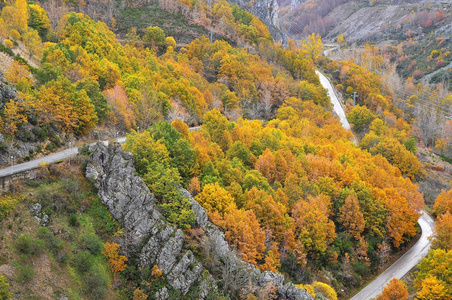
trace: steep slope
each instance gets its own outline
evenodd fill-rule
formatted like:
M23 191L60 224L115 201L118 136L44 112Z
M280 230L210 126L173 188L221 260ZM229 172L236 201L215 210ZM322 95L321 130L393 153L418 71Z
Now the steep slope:
M183 247L185 240L183 231L167 224L157 208L154 195L149 190L141 178L135 175L132 155L123 151L117 146L108 147L99 143L91 148L92 154L86 168L86 176L95 182L101 200L109 209L113 217L124 226L126 239L124 247L137 256L138 263L142 268L151 269L153 265L157 265L163 272L170 286L184 296L191 291L196 290L198 298L203 299L217 291L216 281L200 262L207 258L195 258L194 254ZM221 231L208 221L206 211L190 196L188 192L184 191L185 195L189 197L196 215L196 225L203 229L206 234L200 238L210 245L210 255L217 255L210 268L215 275L216 270L223 270L219 279L225 287L232 286L236 288L246 287L248 294L254 294L259 297L264 297L270 287L276 287L280 299L292 299L307 300L313 298L304 290L297 288L292 284L283 284L284 279L282 275L272 272L262 272L250 264L240 261L234 253L229 248ZM164 287L156 293L161 295L168 295L168 288Z

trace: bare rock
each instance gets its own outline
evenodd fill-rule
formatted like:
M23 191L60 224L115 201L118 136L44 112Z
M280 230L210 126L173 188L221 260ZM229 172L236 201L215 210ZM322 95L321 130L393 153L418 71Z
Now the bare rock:
M98 189L98 194L101 200L109 209L113 217L123 225L132 245L126 245L137 248L140 267L151 268L156 264L162 271L171 286L185 296L193 286L197 286L198 299L203 299L218 289L215 280L204 266L196 259L191 251L184 252L183 247L185 239L184 233L180 229L166 223L157 206L153 195L140 177L135 175L135 171L132 154L124 152L117 146L105 146L101 142L90 148L92 153L86 168L86 177L92 180ZM313 298L304 290L298 288L292 284L283 284L284 279L283 275L273 272L262 272L251 264L241 261L229 247L222 232L213 224L209 221L205 209L191 196L189 192L181 188L181 192L188 198L196 217L196 226L203 229L205 233L203 238L209 246L209 251L216 258L210 267L217 271L220 280L224 280L223 285L238 290L245 288L256 295L260 295L269 285L276 287L280 299L309 300ZM163 288L155 294L155 299L168 299L169 295L167 288Z

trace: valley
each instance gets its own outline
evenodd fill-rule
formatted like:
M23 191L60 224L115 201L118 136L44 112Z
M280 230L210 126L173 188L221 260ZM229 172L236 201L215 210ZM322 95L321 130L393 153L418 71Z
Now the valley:
M336 299L421 299L448 299L452 280L445 269L452 268L451 213L452 124L448 117L452 103L449 84L451 4L447 2L399 1L201 1L169 0L135 1L66 1L48 0L38 3L17 0L1 3L0 30L0 130L0 175L18 174L8 178L0 196L0 299Z

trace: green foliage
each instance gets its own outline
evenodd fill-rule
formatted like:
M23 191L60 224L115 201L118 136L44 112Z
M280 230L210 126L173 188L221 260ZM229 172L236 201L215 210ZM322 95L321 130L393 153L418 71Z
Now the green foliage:
M209 161L204 167L201 174L201 183L203 187L207 184L214 183L217 183L216 182L223 186L223 182L218 170L215 167L211 161Z
M12 50L11 49L6 47L2 44L0 44L0 51L5 53L10 56L13 57L15 56Z
M48 34L51 29L50 20L45 10L38 5L31 2L28 6L29 12L28 10L29 14L28 25L38 31L40 36L44 37Z
M244 176L242 187L244 191L249 190L254 187L258 188L256 189L264 190L271 193L272 189L269 184L267 180L259 171L255 170L251 170Z
M241 161L244 166L250 166L250 155L251 155L250 151L247 146L240 141L235 141L232 145L228 150L226 156L231 160L236 157L237 158Z
M15 246L18 251L23 254L30 255L40 255L42 252L45 246L45 242L42 240L38 239L34 239L27 234L22 234L16 239L15 244Z
M88 208L87 212L94 224L97 232L102 236L105 235L113 236L117 232L119 228L119 224L111 215L108 209L99 199L98 197L94 197L90 202L90 206Z
M137 169L138 174L142 175L146 174L151 164L158 164L162 166L162 168L167 168L170 163L168 150L162 142L154 140L149 131L145 131L141 133L132 132L128 135L125 143L123 147L124 150L133 153L135 160L134 160L136 171Z
M152 125L149 130L154 140L158 141L163 143L168 150L170 158L171 158L170 163L172 167L177 168L181 177L187 181L191 178L191 172L194 165L195 159L195 151L190 144L170 123L166 122L160 122Z
M24 266L19 266L18 269L19 271L17 275L17 281L23 284L31 280L34 275L35 271L34 270L31 266L26 265Z
M180 191L173 189L164 195L162 203L158 205L163 211L165 218L172 224L174 224L183 229L189 229L194 223L196 219L195 215L191 207L191 203L188 198L184 197Z
M69 225L73 227L79 227L80 225L80 223L78 219L77 215L72 214L72 215L69 216Z
M161 47L165 45L165 35L164 31L160 28L156 26L151 26L147 28L146 27L145 33L143 39L144 42L157 47Z
M354 125L355 130L359 132L362 131L367 128L376 117L374 113L365 106L356 105L352 110L347 116L348 121L352 124Z
M91 104L93 104L98 118L101 121L106 119L110 110L110 109L107 103L107 100L101 91L99 83L90 77L82 80L78 82L76 86L77 90L85 90L87 94L90 99Z
M104 299L107 293L110 282L109 276L107 272L102 268L97 265L94 265L89 272L84 275L83 282L85 293L89 295L93 299Z
M172 224L176 224L184 228L189 228L194 221L194 213L191 209L191 205L187 199L183 196L179 190L181 181L181 177L177 167L172 167L171 159L177 160L176 165L184 164L182 158L186 153L174 151L172 159L165 143L169 146L179 144L182 139L179 132L167 123L159 123L142 133L138 133L134 132L128 135L126 142L123 149L133 153L135 158L134 162L137 170L151 190L160 200L159 204L162 209L165 216ZM189 153L193 151L187 143L185 149L189 149ZM160 139L156 142L151 133Z
M86 251L81 251L75 254L72 258L71 264L77 271L81 273L85 273L90 270L94 263L94 258L92 254L88 251L84 250Z
M102 243L99 237L96 234L86 232L81 235L79 242L79 247L84 250L88 250L91 254L96 255L100 253L103 247Z
M21 202L14 197L5 195L1 195L3 196L0 196L0 221L1 221L9 215L16 207L16 206Z
M9 293L9 285L6 281L6 278L2 275L0 275L0 300L6 300L13 295L12 294L10 291Z
M329 98L326 91L322 86L308 82L303 80L298 84L296 94L297 97L304 101L309 101L311 100L318 105L324 106L325 107L329 107L330 103Z
M55 236L51 230L50 232L50 229L46 227L40 227L37 233L38 237L44 241L46 245L48 250L49 250L54 254L56 254L61 247L62 245L61 241L57 238Z
M407 150L415 154L417 150L416 141L416 139L414 137L410 137L404 141L404 145Z

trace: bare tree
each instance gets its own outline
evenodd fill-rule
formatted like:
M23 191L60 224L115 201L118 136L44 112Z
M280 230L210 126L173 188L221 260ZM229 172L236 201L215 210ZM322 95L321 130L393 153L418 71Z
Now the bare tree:
M53 30L56 30L61 17L68 11L68 9L63 0L49 0L51 1L47 1L43 2L43 6L48 14Z
M426 147L430 146L434 146L435 140L436 140L439 123L438 122L438 114L435 109L431 108L427 110L425 107L418 104L416 108L417 114L416 124L419 130L419 135L423 142Z

